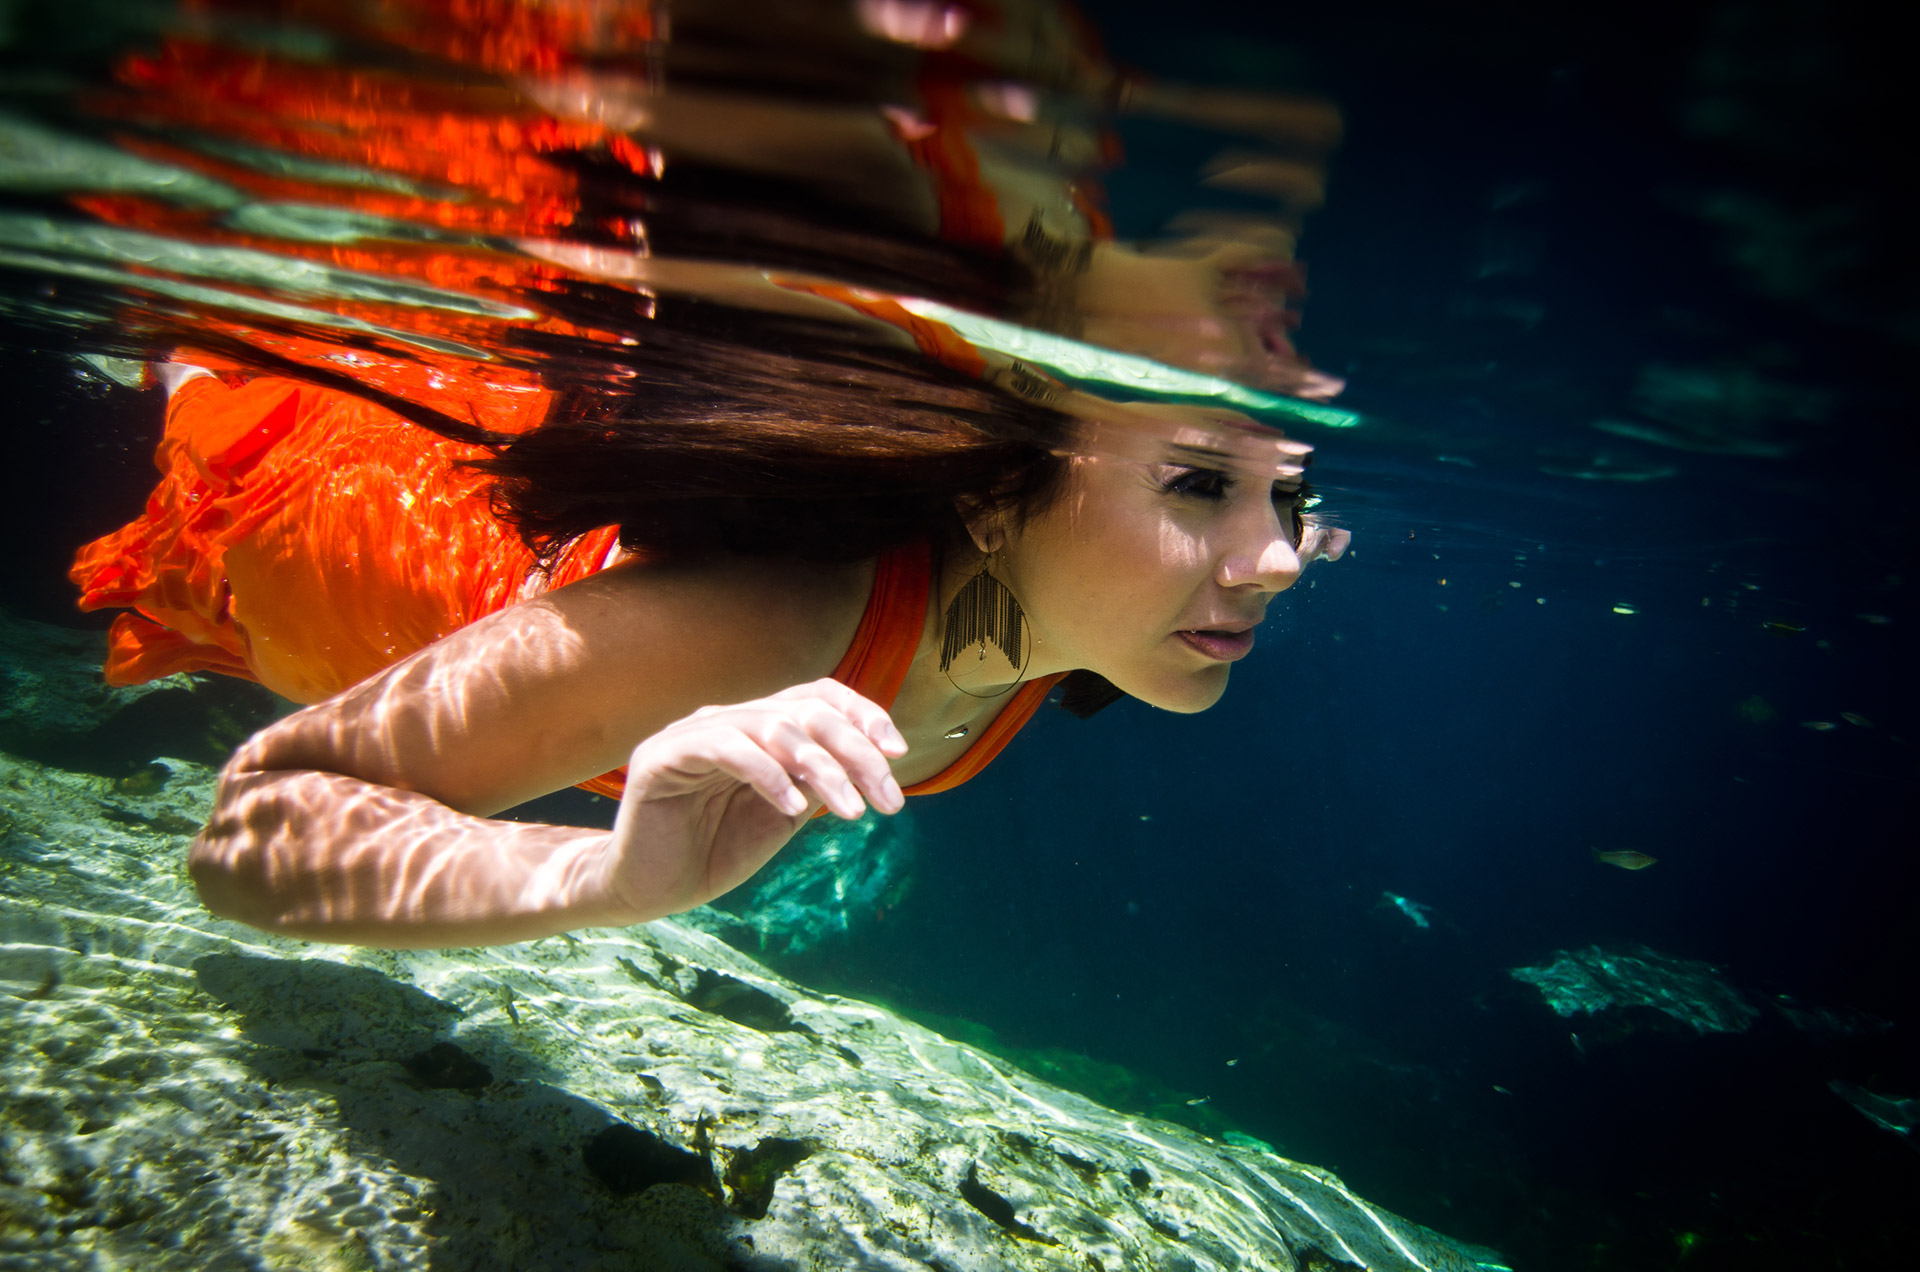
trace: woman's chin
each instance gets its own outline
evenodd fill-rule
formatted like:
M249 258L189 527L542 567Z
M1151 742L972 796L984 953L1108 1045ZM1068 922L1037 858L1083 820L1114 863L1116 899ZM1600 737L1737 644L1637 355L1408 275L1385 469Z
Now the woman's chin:
M1159 709L1181 714L1193 714L1205 711L1219 702L1226 692L1231 667L1223 664L1193 674L1136 689L1120 685L1125 692Z

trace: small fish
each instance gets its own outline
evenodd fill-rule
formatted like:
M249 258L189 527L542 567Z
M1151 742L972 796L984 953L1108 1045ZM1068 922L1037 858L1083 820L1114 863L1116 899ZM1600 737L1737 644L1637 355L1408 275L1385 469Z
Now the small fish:
M1622 850L1602 851L1594 848L1593 857L1596 862L1612 865L1622 869L1636 871L1646 868L1656 863L1658 859L1634 850Z
M1802 722L1802 727L1817 732L1832 731L1838 727L1834 722L1821 720L1822 721L1808 721Z
M1239 1058L1233 1058L1225 1062L1228 1067L1236 1066L1239 1062Z
M1841 712L1841 719L1848 723L1858 727L1869 728L1874 727L1871 720L1859 714L1850 712Z
M1431 912L1431 907L1414 901L1406 897L1389 892L1382 892L1382 902L1393 906L1399 910L1420 929L1427 929L1432 926L1428 917Z
M1199 1097L1185 1100L1186 1105L1190 1106L1196 1106L1203 1105L1210 1102L1211 1097Z
M1763 620L1761 626L1770 631L1781 634L1794 634L1801 633L1806 630L1804 626L1780 620Z
M1892 622L1891 618L1882 614L1872 613L1858 613L1855 618L1873 625L1886 625Z
M1577 1033L1570 1032L1569 1037L1570 1041L1576 1052L1584 1058L1586 1054L1586 1050L1584 1045Z
M1612 605L1612 612L1616 614L1625 615L1632 615L1637 613L1637 609L1633 605L1623 602Z
M1496 1084L1492 1086L1492 1090L1503 1095L1512 1095L1511 1091L1503 1086Z

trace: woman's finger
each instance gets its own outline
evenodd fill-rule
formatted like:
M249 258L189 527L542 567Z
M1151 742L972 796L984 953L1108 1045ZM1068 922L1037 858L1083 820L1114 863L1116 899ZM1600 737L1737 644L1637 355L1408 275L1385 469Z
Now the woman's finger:
M777 699L796 700L817 700L832 707L846 718L886 754L896 757L905 753L909 747L885 709L842 683L828 678L796 686L773 696Z
M892 774L887 756L875 740L852 720L824 702L796 703L797 722L812 740L827 751L859 793L878 810L887 813L897 812L904 804L904 796Z
M776 722L766 736L755 739L783 764L789 774L808 788L836 815L849 819L857 818L866 811L866 805L846 769L837 756L797 723L789 719Z
M851 819L861 816L869 805L888 814L904 807L904 795L892 774L887 756L905 753L906 743L883 708L835 680L822 680L784 690L762 700L700 709L654 738L664 749L651 756L654 763L685 770L687 764L712 763L749 785L782 812L794 812L794 800L810 794L838 816ZM715 738L735 733L763 758L746 760L732 744L720 750ZM778 778L769 771L768 763L781 770ZM722 754L729 758L728 765L717 764Z
M799 788L788 765L741 729L718 724L682 731L672 737L664 733L639 746L632 760L633 773L655 773L666 770L697 778L716 771L746 785L787 816L801 816L810 805L806 793Z

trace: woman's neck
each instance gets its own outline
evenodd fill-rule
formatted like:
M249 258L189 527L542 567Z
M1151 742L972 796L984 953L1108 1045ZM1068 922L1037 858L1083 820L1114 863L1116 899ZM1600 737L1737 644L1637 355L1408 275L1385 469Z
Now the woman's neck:
M957 594L979 571L978 558L953 561L954 554L947 554L947 562L936 570L929 589L927 615L916 651L892 711L893 719L917 751L928 743L943 752L951 749L956 759L1014 697L1019 685L1036 677L1031 650L1025 667L1016 668L988 641L964 646L946 670L942 666L947 612Z

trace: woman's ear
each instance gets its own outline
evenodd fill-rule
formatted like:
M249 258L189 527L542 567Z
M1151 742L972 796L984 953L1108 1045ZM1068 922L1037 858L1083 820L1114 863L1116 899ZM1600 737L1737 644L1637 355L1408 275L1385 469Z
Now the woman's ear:
M1004 546L1006 538L1002 525L1002 516L997 513L983 512L978 505L965 501L956 501L956 507L971 542L983 556L990 555Z

